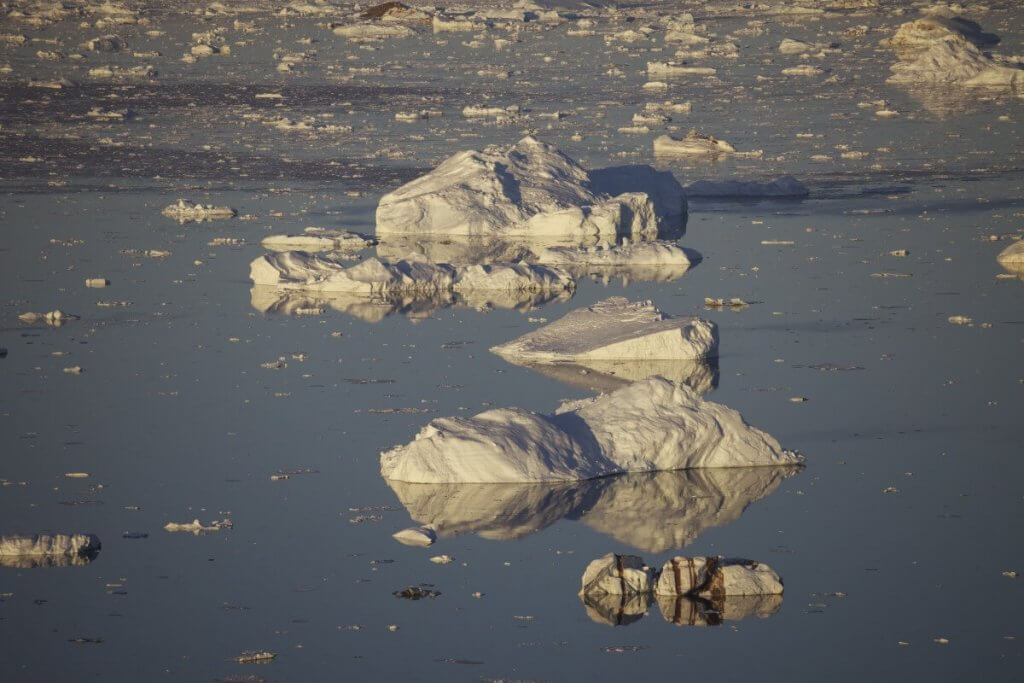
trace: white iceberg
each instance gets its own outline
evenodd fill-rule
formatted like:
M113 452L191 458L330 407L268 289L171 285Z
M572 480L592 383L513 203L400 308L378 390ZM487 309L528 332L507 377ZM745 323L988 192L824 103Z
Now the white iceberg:
M655 360L688 360L709 358L717 355L718 342L717 325L696 317L672 318L664 315L650 302L630 302L623 297L612 297L588 307L575 310L558 320L509 342L490 348L493 352L512 362L559 362L584 363L588 361Z
M794 464L801 461L800 455L784 450L772 436L745 423L739 413L720 404L705 401L685 385L654 377L596 398L564 403L549 417L516 408L493 409L469 418L451 417L433 419L410 443L381 453L381 474L386 479L427 483L521 482L589 479L627 472L657 471L707 467L733 467Z
M971 87L984 87L1024 89L1024 64L996 59L983 52L970 42L956 37L951 37L935 43L912 59L898 62L890 67L892 75L887 79L888 83L912 86L926 84L955 84Z
M956 16L941 16L941 13L932 15L901 24L891 37L882 40L880 45L904 52L926 50L935 44L951 38L969 42L977 46L991 45L999 42L998 36L983 32L978 23Z
M429 173L383 196L376 211L376 229L379 236L418 234L505 237L514 236L557 236L565 238L602 237L610 241L621 235L633 237L656 237L662 217L648 193L632 191L611 197L594 187L591 177L585 169L552 146L528 136L509 148L490 147L482 151L463 151L450 157Z
M191 222L198 222L230 218L235 216L237 212L233 209L228 207L218 207L190 202L180 198L177 203L169 205L162 210L162 215L182 223Z
M734 146L727 142L708 135L700 134L695 131L690 131L684 139L677 139L667 135L662 135L653 140L653 150L655 157L717 156L725 154L741 154L749 156L757 156L760 152L752 152L738 153Z
M771 181L764 182L731 180L727 181L715 181L703 180L692 183L686 187L687 196L695 197L765 198L791 198L808 196L809 192L806 186L792 176L786 175Z

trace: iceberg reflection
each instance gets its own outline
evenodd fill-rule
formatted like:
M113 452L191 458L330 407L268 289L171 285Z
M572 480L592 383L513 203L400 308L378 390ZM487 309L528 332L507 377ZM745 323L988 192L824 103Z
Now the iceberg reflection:
M774 467L715 468L632 474L583 481L529 484L421 484L387 480L415 522L433 527L440 539L470 532L491 540L512 540L537 532L562 519L578 520L622 543L647 552L658 552L685 547L710 527L720 526L738 519L751 503L767 496L777 489L782 480L803 468L796 466Z

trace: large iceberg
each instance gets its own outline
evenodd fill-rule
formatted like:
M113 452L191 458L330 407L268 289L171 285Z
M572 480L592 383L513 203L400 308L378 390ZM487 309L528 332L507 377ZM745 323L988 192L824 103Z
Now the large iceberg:
M645 191L626 191L613 196L605 192L584 168L552 146L529 136L510 147L489 147L482 151L462 151L450 157L429 173L383 196L376 211L376 229L379 236L418 234L503 237L518 236L556 236L573 239L599 236L609 242L622 235L638 238L657 238L659 226L678 219L685 210L685 197L677 182L674 189L665 176L652 171L660 181L653 197ZM622 181L605 179L608 184Z
M32 535L14 535L0 536L0 566L9 566L19 568L29 568L47 566L69 566L86 564L96 557L101 548L100 538L92 534L36 534Z
M745 423L739 413L721 404L705 401L688 386L653 377L602 396L562 404L553 415L545 416L518 408L492 409L469 418L451 417L434 419L408 444L381 453L381 475L389 480L429 483L469 483L550 481L587 479L627 472L660 471L707 467L731 467L796 464L802 457L784 449L768 434Z
M696 317L672 318L664 315L650 302L630 302L622 297L612 297L588 307L572 311L561 319L504 344L492 347L491 351L514 363L564 362L585 364L589 361L653 360L690 360L717 356L718 340L717 326L713 323Z
M926 84L958 84L970 87L978 87L1024 89L1024 65L1002 58L995 58L984 52L970 42L956 36L952 36L934 43L927 49L891 66L892 75L886 81L890 83L912 86Z

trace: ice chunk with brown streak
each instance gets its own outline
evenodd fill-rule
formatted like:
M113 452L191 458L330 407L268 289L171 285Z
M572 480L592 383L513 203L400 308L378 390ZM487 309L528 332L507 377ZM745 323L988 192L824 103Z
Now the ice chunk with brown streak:
M659 471L706 467L730 467L795 464L803 458L782 448L772 436L746 424L737 412L722 405L702 400L691 388L655 376L594 399L563 403L552 416L543 416L517 408L494 409L469 418L455 417L433 419L411 443L381 453L381 474L387 479L427 483L520 482L588 479L626 472Z
M771 181L750 181L734 180L718 181L700 180L686 186L687 195L691 197L720 197L746 199L751 198L801 198L809 195L809 190L805 185L790 175L786 175Z
M768 565L747 559L712 557L686 557L676 556L665 563L654 589L659 595L683 595L712 600L720 600L730 596L781 595L784 589L779 575Z
M596 188L589 173L580 165L550 145L529 136L510 147L490 147L482 151L463 151L450 157L429 173L383 196L376 211L376 231L382 238L402 234L482 236L505 238L513 236L556 236L575 239L598 236L610 241L621 235L633 237L656 237L662 217L653 200L646 192L630 191L611 197Z
M926 50L909 59L898 62L890 67L892 75L887 79L887 83L911 86L926 84L954 84L970 87L993 88L1007 88L1017 91L1024 90L1024 64L1002 58L995 58L985 53L968 41L955 37L950 37L933 44Z
M639 556L610 553L589 563L582 577L579 595L591 619L600 623L623 625L644 616L650 603L650 596L658 570L649 566Z
M592 360L688 360L709 358L717 355L718 341L717 326L712 322L694 317L673 318L665 315L649 301L631 302L623 297L612 297L585 308L576 309L557 321L528 333L512 341L492 347L491 351L514 363L548 363L565 362L585 364Z
M354 253L373 245L376 241L371 238L353 232L316 227L307 227L300 234L272 235L263 238L261 245L270 251L281 252L299 250L309 252L324 252L329 251Z
M574 482L479 484L428 484L387 481L413 520L435 529L439 539L470 533L492 540L514 540L542 530L563 519L576 519L619 542L646 552L660 552L682 548L691 543L707 529L727 524L738 519L750 504L771 494L785 478L799 472L798 467L754 467L750 468L724 468L631 474Z
M49 566L67 566L87 564L95 558L102 546L99 538L92 534L35 534L33 535L12 535L0 536L0 565L19 568L29 568Z
M735 596L728 596L720 600L708 600L682 595L668 595L656 594L655 599L659 606L664 620L678 626L719 626L728 621L738 621L752 617L769 618L779 610L783 601L783 595Z

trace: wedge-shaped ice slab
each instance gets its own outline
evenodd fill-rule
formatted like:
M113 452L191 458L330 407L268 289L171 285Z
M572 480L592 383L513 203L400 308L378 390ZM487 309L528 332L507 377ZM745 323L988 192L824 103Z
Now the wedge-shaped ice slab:
M655 376L598 398L565 403L550 417L515 408L494 409L470 418L452 417L432 420L410 444L381 453L381 474L389 480L429 483L518 482L590 479L625 472L658 471L705 467L735 467L799 463L801 457L783 449L773 437L746 424L738 412L702 399L688 387Z
M509 342L492 347L491 351L514 363L562 362L583 363L599 360L690 360L717 356L718 338L717 327L714 323L694 317L671 318L664 315L650 302L630 302L622 297L612 297L588 307L575 310L558 320Z
M579 520L596 531L645 552L659 552L684 548L709 528L725 525L738 519L750 504L773 493L784 479L798 472L799 467L784 467L714 468L667 472L639 473L575 482L488 484L419 484L389 480L388 484L416 523L431 526L442 539L470 532L491 540L514 540L542 530L563 519Z
M299 251L262 255L250 264L250 277L254 284L272 286L283 289L355 294L366 296L408 295L433 296L450 292L465 293L484 290L495 291L523 291L532 292L573 290L576 282L570 275L556 268L524 263L460 266L406 260L386 262L376 258L369 258L355 265L348 265L340 260Z
M0 566L8 566L20 568L28 568L46 566L65 566L86 564L96 557L101 548L100 538L92 534L37 534L33 535L14 535L0 536Z
M598 235L610 240L619 235L653 238L657 236L660 222L680 215L685 205L685 198L677 182L673 198L666 184L658 185L656 200L645 192L630 191L611 197L599 188L585 169L552 146L528 136L509 148L490 147L482 151L462 151L450 157L429 173L382 197L376 212L376 229L379 236L408 234L508 236L558 236L568 238L581 238Z

